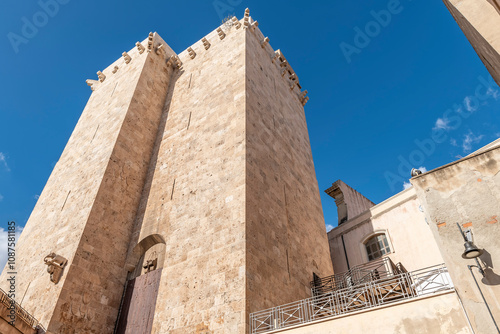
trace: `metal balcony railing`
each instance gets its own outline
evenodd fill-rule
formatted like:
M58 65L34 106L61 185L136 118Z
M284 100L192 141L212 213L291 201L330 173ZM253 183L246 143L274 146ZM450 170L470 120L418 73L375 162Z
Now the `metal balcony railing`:
M278 329L306 323L317 320L375 307L399 301L413 298L441 291L454 289L446 267L442 264L410 272L402 272L370 281L366 283L335 290L321 295L250 314L250 334L263 333Z
M378 260L373 261L353 267L349 271L322 278L317 278L310 282L312 295L316 296L342 289L362 284L383 278L390 277L394 275L406 272L406 270L400 262L396 265L392 262L390 258L386 257Z
M0 303L4 305L7 309L13 308L15 309L16 321L20 320L24 322L33 328L40 330L45 333L44 327L40 324L36 318L35 318L22 307L14 300L8 297L7 293L0 288Z

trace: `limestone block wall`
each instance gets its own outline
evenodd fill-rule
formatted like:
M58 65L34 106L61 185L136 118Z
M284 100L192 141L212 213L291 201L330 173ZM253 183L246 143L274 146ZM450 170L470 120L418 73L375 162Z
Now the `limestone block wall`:
M258 27L245 30L246 36L246 231L247 311L253 312L305 298L310 296L309 282L313 279L313 272L321 277L333 274L330 258L319 191L314 168L303 104L304 102L298 77L279 50L276 54Z
M94 91L89 100L25 227L17 245L17 296L24 296L23 306L47 328L49 333L103 333L112 332L127 272L123 267L133 220L147 169L169 79L169 70L165 65L165 58L171 50L165 45L165 52L159 55L154 51L141 53L135 48L127 53L132 60L121 58L100 73L102 82L90 82ZM52 251L69 260L59 284L51 283L43 260ZM1 281L4 286L7 269L4 270ZM154 40L156 47L161 41L156 35ZM141 44L147 45L148 39Z
M417 190L418 198L423 205L433 233L439 247L456 289L462 300L473 327L476 333L494 333L496 330L478 291L467 265L475 265L475 260L465 260L461 256L464 250L464 241L456 225L457 221L463 229L470 228L473 234L474 242L478 247L485 249L485 253L479 258L479 262L485 270L486 276L482 277L475 267L473 272L492 311L498 323L500 312L500 249L498 246L500 238L500 225L497 220L500 215L500 148L494 147L488 150L471 155L458 161L412 178L411 182Z
M139 254L155 243L165 243L164 261L153 326L153 333L246 333L249 312L307 297L313 271L320 275L332 274L318 188L313 166L300 89L290 89L290 79L282 77L279 62L270 60L275 51L261 47L262 35L249 17L220 27L178 55L183 64L171 83L130 246L128 264L132 269L140 264Z
M157 235L157 241L165 243L165 255L153 326L153 333L244 333L245 325L245 139L245 48L243 29L223 25L223 40L215 30L203 38L210 44L207 50L201 40L191 46L194 59L187 50L179 54L183 66L175 76L168 93L162 128L159 134L136 222L131 249L153 235Z
M500 29L497 28L500 26L500 2L496 0L443 0L449 10L475 50L495 81L500 85Z

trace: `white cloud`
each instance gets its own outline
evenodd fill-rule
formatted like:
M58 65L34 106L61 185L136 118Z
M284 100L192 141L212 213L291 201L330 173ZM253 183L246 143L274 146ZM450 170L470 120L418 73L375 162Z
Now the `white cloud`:
M426 173L427 172L427 168L423 166L421 166L418 168L422 173Z
M490 95L492 97L496 100L500 97L500 95L499 91L495 89L495 90L490 87L489 87L487 91L487 95Z
M472 150L472 145L475 144L479 143L484 136L482 135L477 136L472 133L470 130L469 133L464 136L464 140L463 141L462 146L464 153L468 152Z
M478 106L477 105L473 105L471 98L472 97L466 96L464 99L464 103L466 110L470 112L474 112L474 111L478 110ZM477 99L476 100L477 102Z
M328 232L334 228L334 226L330 224L327 224L326 227L326 231Z
M0 228L0 271L4 269L5 265L7 262L8 257L7 253L8 251L8 231L3 228ZM15 234L16 244L23 229L23 227L16 226L16 230Z
M435 129L440 129L449 130L450 128L449 123L450 121L446 118L438 118L436 121L434 128Z
M9 171L10 171L10 169L6 161L6 159L5 155L1 152L0 153L0 164L3 164L4 165L6 170Z
M451 138L450 140L450 144L453 146L457 147L458 145L457 141L455 140L457 139Z
M32 197L36 200L38 200L40 196L40 195L37 194Z

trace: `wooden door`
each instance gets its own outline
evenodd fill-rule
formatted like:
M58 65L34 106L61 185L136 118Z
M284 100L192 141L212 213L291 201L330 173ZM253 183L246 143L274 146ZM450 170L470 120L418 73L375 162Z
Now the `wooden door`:
M155 308L161 275L161 269L157 269L128 281L126 288L117 326L115 334L151 334Z

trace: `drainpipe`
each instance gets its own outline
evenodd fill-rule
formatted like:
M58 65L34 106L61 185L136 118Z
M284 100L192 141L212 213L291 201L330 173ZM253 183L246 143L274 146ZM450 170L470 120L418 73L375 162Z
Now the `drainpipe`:
M490 309L489 305L485 299L485 298L479 285L472 270L472 267L476 267L480 270L479 271L483 276L484 277L485 275L483 270L479 265L477 258L475 259L478 265L469 265L467 266L472 276L477 287L486 306L492 320L495 326L498 333L500 334L500 329L499 329L497 324Z

